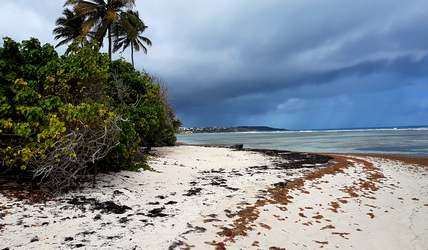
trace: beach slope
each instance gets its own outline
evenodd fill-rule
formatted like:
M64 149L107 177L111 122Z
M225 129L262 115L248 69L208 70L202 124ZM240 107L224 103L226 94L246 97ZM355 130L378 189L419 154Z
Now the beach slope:
M121 249L315 249L426 249L428 242L428 173L425 161L405 161L401 158L388 158L380 156L348 155L325 155L272 151L250 151L211 147L177 146L156 149L156 157L152 157L149 163L154 171L112 173L100 175L95 187L88 186L82 190L41 201L34 193L24 191L11 193L12 185L3 185L0 194L0 248L25 249L85 248L90 249L108 248Z

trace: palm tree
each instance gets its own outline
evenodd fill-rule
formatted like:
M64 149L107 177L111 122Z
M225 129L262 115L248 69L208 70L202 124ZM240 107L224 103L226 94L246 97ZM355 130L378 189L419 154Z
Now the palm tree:
M132 8L135 4L135 0L67 0L66 5L73 5L75 10L80 16L85 17L85 26L92 27L95 35L94 37L96 41L98 41L100 47L102 47L104 38L107 34L108 38L108 48L109 58L112 58L112 25L118 21L121 13L126 9Z
M63 39L55 46L58 47L67 44L76 40L80 40L85 41L88 34L89 34L89 30L85 30L84 25L84 18L80 16L75 12L69 9L65 9L63 12L63 16L57 19L56 23L56 27L53 31L56 40ZM67 53L69 52L70 48L68 48L66 52Z
M121 13L119 21L113 25L113 35L115 39L114 44L113 52L116 52L122 48L122 52L130 46L131 48L131 54L132 64L135 68L134 59L134 49L137 51L143 50L144 53L147 54L147 46L153 45L150 39L141 34L148 28L140 18L137 11L128 10L128 11Z

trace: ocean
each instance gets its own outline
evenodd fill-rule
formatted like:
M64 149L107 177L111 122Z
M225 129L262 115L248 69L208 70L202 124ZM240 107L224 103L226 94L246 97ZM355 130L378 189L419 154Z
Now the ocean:
M385 128L325 130L286 131L278 132L249 132L227 133L198 133L186 135L184 134L177 135L178 142L189 144L243 144L247 148L288 150L292 151L311 152L353 153L373 153L404 154L424 156L428 156L428 127L418 127L414 128Z

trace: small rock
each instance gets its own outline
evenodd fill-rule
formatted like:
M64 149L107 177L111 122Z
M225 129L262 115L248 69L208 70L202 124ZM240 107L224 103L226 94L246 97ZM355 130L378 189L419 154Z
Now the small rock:
M187 191L188 192L182 195L186 196L191 196L198 195L202 190L202 188L191 188L191 189Z
M77 234L78 235L82 235L84 237L88 236L86 235L91 235L95 233L95 231L84 231Z
M75 239L72 237L65 237L64 241L71 241Z
M113 195L119 195L123 194L123 192L118 190L114 190Z
M31 240L30 242L35 242L39 241L39 240L38 236L34 236Z
M162 211L166 208L164 207L160 207L162 208L157 208L150 210L146 216L151 217L165 217L169 215L165 214Z
M101 218L101 214L97 214L93 219L94 220L100 220Z
M243 144L234 144L236 145L231 145L230 148L232 149L236 149L240 150L243 149Z

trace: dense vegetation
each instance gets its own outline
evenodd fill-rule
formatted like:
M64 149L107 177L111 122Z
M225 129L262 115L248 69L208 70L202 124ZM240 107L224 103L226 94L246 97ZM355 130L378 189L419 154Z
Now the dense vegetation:
M107 55L99 52L99 44L81 40L73 42L66 55L59 56L51 44L41 45L37 38L19 43L5 37L3 45L0 49L0 173L19 173L46 184L57 191L75 185L98 169L127 169L142 165L141 148L175 144L175 132L179 124L166 100L166 93L155 78L144 72L136 71L132 65L122 60L111 61Z
M99 170L136 169L144 164L143 148L149 149L153 146L173 145L179 122L168 104L165 90L153 76L134 70L134 50L147 53L147 46L151 46L152 42L142 34L148 28L141 19L138 12L134 10L136 0L65 0L63 16L58 18L53 32L58 42L57 46L69 45L63 56L59 56L51 44L41 45L37 39L32 39L18 43L9 38L4 39L3 47L0 47L0 174L16 174L36 180L58 191L74 186ZM131 47L132 65L122 60L112 61L112 53ZM103 47L106 36L108 43L108 54L99 53L99 49Z

